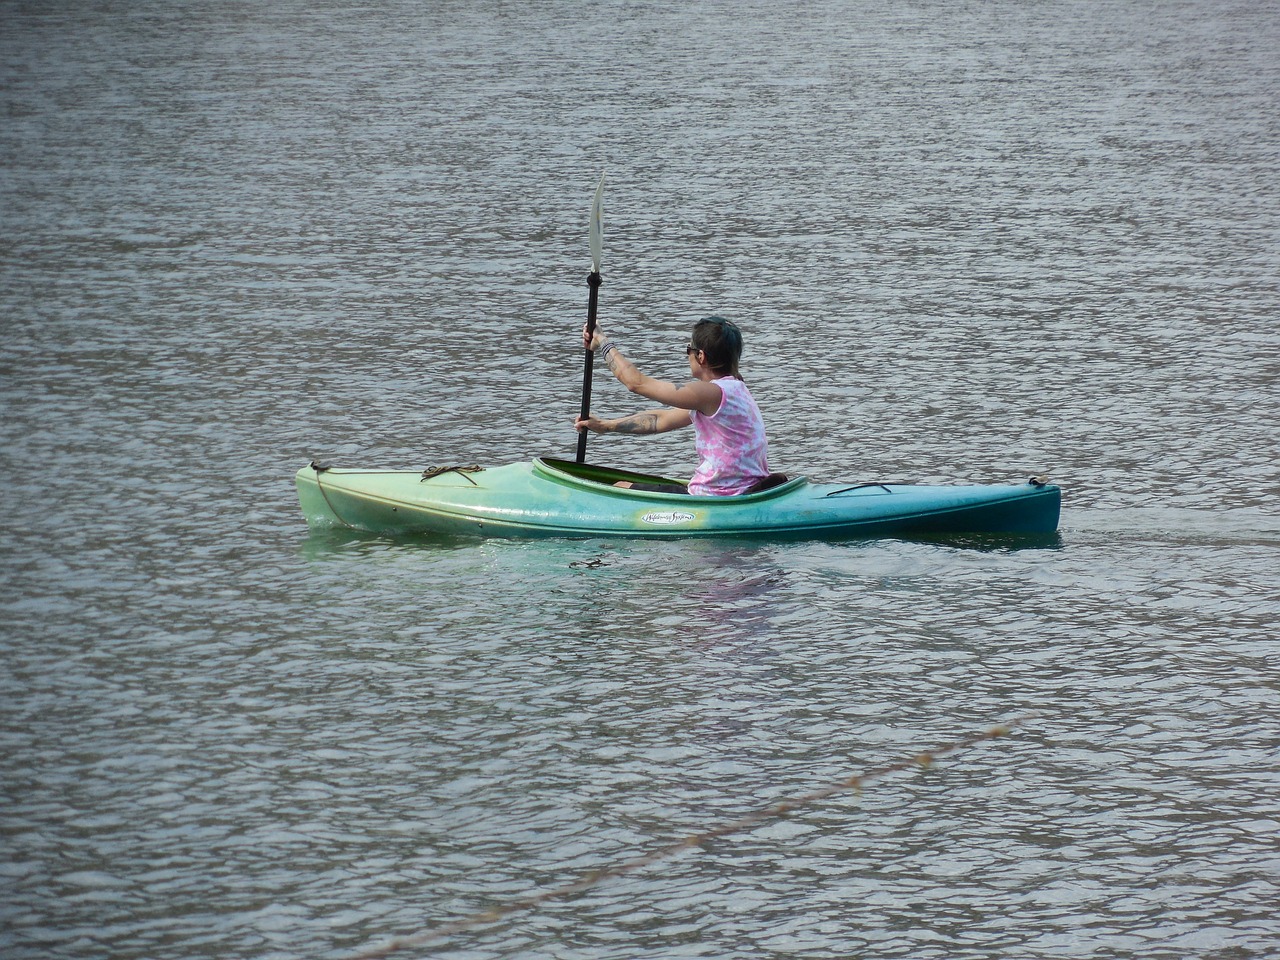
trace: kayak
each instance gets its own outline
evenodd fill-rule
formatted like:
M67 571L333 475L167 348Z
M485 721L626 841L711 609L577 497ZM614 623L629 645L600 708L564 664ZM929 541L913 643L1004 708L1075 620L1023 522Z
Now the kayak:
M1056 532L1060 511L1060 488L1039 479L1016 485L914 485L890 483L818 483L799 476L758 492L732 496L708 496L640 491L615 486L615 482L681 483L670 478L550 458L535 459L491 468L476 466L439 467L424 471L342 469L314 463L297 471L296 482L302 510L312 528L344 527L384 534L425 533L509 538L594 537L656 538L721 537L764 539L830 539L959 534L1046 534Z

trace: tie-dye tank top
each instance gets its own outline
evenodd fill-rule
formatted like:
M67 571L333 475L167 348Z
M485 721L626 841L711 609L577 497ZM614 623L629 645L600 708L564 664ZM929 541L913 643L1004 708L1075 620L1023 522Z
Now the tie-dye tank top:
M756 483L769 475L767 463L767 441L763 421L757 405L745 383L732 377L724 377L713 381L722 389L722 402L716 413L709 416L691 410L699 464L689 484L689 493L699 495L734 495L746 492Z

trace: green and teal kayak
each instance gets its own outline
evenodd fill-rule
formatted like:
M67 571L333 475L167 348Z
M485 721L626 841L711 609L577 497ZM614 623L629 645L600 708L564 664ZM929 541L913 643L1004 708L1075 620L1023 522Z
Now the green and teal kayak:
M1014 485L911 485L888 483L814 483L801 476L760 492L728 497L645 492L615 486L616 481L674 482L667 478L547 458L490 468L454 467L419 472L342 469L313 464L298 471L296 482L304 515L314 528L342 527L387 534L422 533L519 538L562 537L821 539L964 534L1047 534L1056 531L1060 510L1060 488L1038 481Z

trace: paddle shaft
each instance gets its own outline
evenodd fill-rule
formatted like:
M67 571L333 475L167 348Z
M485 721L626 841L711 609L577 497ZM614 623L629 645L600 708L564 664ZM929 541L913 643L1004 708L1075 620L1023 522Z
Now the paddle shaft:
M584 419L589 417L594 354L589 345L585 350L581 411L580 418ZM588 336L594 333L596 326L598 291L602 281L599 271L594 271L588 275L589 297L587 319L587 330ZM579 433L576 457L576 462L584 463L589 430L583 429Z

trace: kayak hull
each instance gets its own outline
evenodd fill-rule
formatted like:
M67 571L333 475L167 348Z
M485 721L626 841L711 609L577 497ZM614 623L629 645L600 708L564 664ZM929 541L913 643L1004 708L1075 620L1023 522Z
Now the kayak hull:
M1047 534L1056 531L1060 512L1060 488L1047 484L943 486L815 483L800 477L761 492L729 498L643 492L613 486L617 480L667 481L671 479L545 458L492 468L462 467L423 472L338 469L312 465L297 471L296 482L302 509L311 527L350 528L384 534L432 533L445 535L520 538L561 537L620 537L655 539L701 537L768 539L833 539L964 534Z

